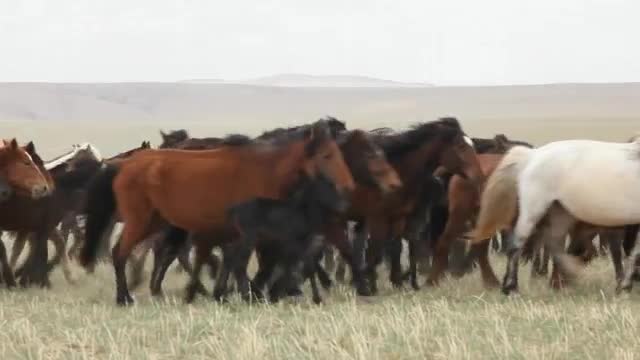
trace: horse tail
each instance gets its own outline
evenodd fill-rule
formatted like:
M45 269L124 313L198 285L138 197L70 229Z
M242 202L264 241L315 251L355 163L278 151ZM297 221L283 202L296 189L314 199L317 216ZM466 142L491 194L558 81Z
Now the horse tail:
M493 236L496 232L510 227L517 214L518 194L518 177L520 173L529 160L533 150L529 148L521 146L515 146L505 155L498 166L488 179L484 187L481 197L480 209L475 228L471 234L471 243L479 243Z
M84 244L79 257L80 264L87 269L91 269L95 263L101 243L103 233L108 228L116 209L116 204L115 195L113 189L113 182L119 170L118 166L110 164L102 168L92 179L88 187L86 206L85 210L86 214L85 239Z

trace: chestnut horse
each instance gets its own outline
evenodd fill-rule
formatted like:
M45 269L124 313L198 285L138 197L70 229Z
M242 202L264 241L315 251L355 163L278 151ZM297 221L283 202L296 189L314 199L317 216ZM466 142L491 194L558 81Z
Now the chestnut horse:
M50 197L47 198L46 203L52 202L56 205L48 204L49 210L57 213L55 217L63 219L71 214L75 214L75 210L80 207L82 200L82 187L100 167L101 156L95 147L88 143L78 145L74 145L70 151L50 161L44 163L32 146L26 148L36 164L40 167L44 174L48 173L55 184L55 188ZM66 240L58 230L54 228L51 232L50 237L56 248L56 255L51 264L54 265L61 261L65 278L72 283L66 250ZM26 229L17 233L12 251L10 263L14 269L29 236L34 233ZM45 201L38 202L38 206L45 206Z
M354 182L337 145L330 135L325 122L319 121L308 127L270 142L250 141L213 150L195 151L169 150L148 150L134 155L115 166L107 167L103 175L104 193L89 195L88 207L101 207L101 213L113 213L115 205L124 223L123 234L112 253L117 289L117 304L129 304L133 302L127 286L125 268L126 261L132 249L149 235L149 227L156 213L173 225L192 232L222 235L229 230L226 211L231 205L257 197L281 199L302 175L313 177L319 172L336 185L339 192L348 192L354 188ZM108 222L108 218L92 220L90 212L87 221L86 240L80 258L82 266L89 267L93 264L102 233ZM196 259L194 276L198 276L202 263L209 255L214 244L210 237L195 237ZM248 298L249 288L245 269L236 269L235 275L243 296ZM238 249L235 259L240 263L250 256L252 248L243 247Z
M328 121L332 133L337 136L337 141L346 163L356 183L360 185L376 188L385 193L395 191L401 187L401 182L397 174L387 161L383 151L373 142L370 135L361 130L345 131L339 129L344 128L344 123L334 119L333 123ZM161 255L155 259L151 282L151 293L157 295L161 295L161 284L166 271L179 249L165 249ZM267 139L274 136L282 136L283 131L269 131L258 137L260 139ZM333 244L350 254L350 244L346 242ZM172 243L181 243L181 239L172 239ZM287 132L297 131L298 127L288 129ZM173 234L183 234L174 229ZM166 232L171 233L172 229Z
M4 140L0 149L0 176L11 189L12 195L4 202L0 204L0 228L7 230L17 230L21 228L22 219L20 215L23 215L21 210L25 202L37 201L48 195L52 188L51 179L43 174L42 169L35 164L33 159L26 150L20 147L15 139L8 141ZM11 268L8 262L5 245L0 239L0 262L2 266L3 279L8 287L16 286ZM47 257L46 238L43 246L36 246L31 254L46 263ZM44 285L46 276L40 271L34 276ZM25 147L29 150L34 144L30 143ZM45 270L42 266L39 270Z

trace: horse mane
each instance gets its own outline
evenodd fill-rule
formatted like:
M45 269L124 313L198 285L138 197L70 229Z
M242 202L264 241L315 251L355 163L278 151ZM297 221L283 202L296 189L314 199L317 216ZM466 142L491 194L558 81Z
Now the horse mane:
M67 171L57 174L52 175L52 176L57 188L68 189L77 189L85 186L101 167L103 162L88 158L78 160L72 171Z
M279 138L283 136L286 138L286 134L297 133L309 129L309 127L319 122L325 123L332 137L336 139L340 133L346 131L346 124L339 120L334 117L328 116L320 119L314 123L290 127L288 128L277 128L270 130L264 132L259 136L255 139L265 140L265 139L269 140Z
M505 151L514 146L524 146L529 148L533 148L533 145L523 141L513 140L509 139L506 135L502 134L498 134L493 137L489 139L485 138L472 138L472 143L473 141L475 151L480 154L498 151L501 153Z
M389 158L401 156L418 148L423 142L436 136L443 136L446 141L450 140L456 135L462 133L462 129L456 118L447 117L434 121L420 123L413 125L407 130L403 132L393 133L372 133L374 142L382 148L385 153Z
M167 133L162 133L165 137L169 137L174 138L179 140L176 141L181 141L186 139L190 137L186 129L177 129L179 130L174 130Z
M253 143L253 140L249 137L245 135L241 134L232 134L228 135L220 141L220 145L235 146L240 146L249 144Z

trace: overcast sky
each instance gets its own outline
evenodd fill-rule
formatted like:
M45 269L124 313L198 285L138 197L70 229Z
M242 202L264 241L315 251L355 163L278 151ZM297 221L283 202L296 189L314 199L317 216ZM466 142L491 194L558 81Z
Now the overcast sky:
M121 81L170 81L199 78L243 79L282 73L303 73L319 75L362 75L401 81L423 81L441 85L640 81L640 0L546 0L524 1L502 0L405 0L401 1L347 0L235 0L227 1L193 0L172 1L164 0L1 0L0 5L0 81L47 81L66 82Z

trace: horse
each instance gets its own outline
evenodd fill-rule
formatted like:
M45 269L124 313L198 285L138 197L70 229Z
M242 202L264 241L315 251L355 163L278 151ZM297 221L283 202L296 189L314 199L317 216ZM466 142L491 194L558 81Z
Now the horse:
M489 179L482 195L480 212L476 226L472 233L472 242L483 241L498 230L510 227L518 214L508 255L508 264L502 286L503 293L508 294L518 289L517 277L518 263L524 244L530 239L543 217L548 221L536 231L548 247L554 260L567 274L574 274L572 262L563 252L564 237L577 220L599 226L612 227L633 224L640 222L640 169L640 138L630 143L618 143L587 140L570 140L553 142L535 149L517 146L509 151ZM634 267L628 265L623 280L618 284L617 290L627 290L631 288L631 277ZM608 188L606 193L594 190ZM632 250L630 261L635 258Z
M314 179L303 179L286 199L280 200L258 198L236 205L229 209L229 218L243 240L256 244L256 253L260 267L251 284L252 291L260 298L265 284L270 292L270 300L276 302L281 295L273 285L284 280L285 284L296 270L302 269L305 276L309 277L313 294L313 300L317 305L321 300L315 277L318 256L322 248L321 232L323 223L327 217L344 210L348 204L335 190L332 184L321 177Z
M382 259L382 249L387 241L400 241L398 237L404 233L406 220L412 212L421 196L425 177L431 174L434 169L441 165L453 173L459 173L475 182L481 181L482 175L470 139L465 135L456 118L442 118L436 121L417 124L406 131L391 134L387 131L373 133L374 141L383 149L388 160L399 175L403 185L401 189L390 194L383 194L369 187L358 186L350 198L350 207L345 216L325 228L325 235L329 242L338 243L346 241L345 227L348 219L360 223L354 242L352 254L341 253L351 266L353 281L358 294L366 296L377 293L376 278L376 268ZM391 272L391 282L396 286L400 286L402 279L400 264L393 262ZM366 253L366 269L362 261L367 232L370 236ZM368 277L368 285L361 274L363 269Z
M13 191L10 185L2 178L0 178L0 203L6 201L12 196L13 192Z
M86 143L82 144L74 144L70 151L50 161L43 163L39 156L35 151L35 148L29 148L28 151L36 163L42 166L43 164L45 170L49 172L54 183L58 180L64 182L62 188L56 187L54 191L65 190L65 197L64 201L57 201L58 205L54 211L65 212L62 219L76 215L74 210L80 207L82 202L81 187L75 188L69 186L69 181L72 173L74 177L81 173L85 180L91 176L91 172L96 172L102 158L99 151L91 144ZM68 266L68 256L66 252L66 236L64 236L56 229L52 229L51 239L56 247L56 255L54 263L61 262L63 267L63 271L67 280L72 282L70 270ZM16 235L10 261L11 267L15 268L18 259L25 246L27 239L32 233L28 231L19 231Z
M433 286L438 284L448 266L449 250L451 246L462 242L456 241L465 233L467 225L473 218L477 212L480 198L480 189L459 176L455 175L449 178L447 192L447 198L445 202L446 210L441 212L444 217L444 226L432 245L434 249L433 262L426 283ZM532 149L532 145L522 141L511 140L502 134L498 134L492 139L472 138L479 162L485 177L489 177L495 169L504 154L510 147L521 145ZM482 243L472 247L468 258L464 258L464 253L458 254L458 262L462 262L462 270L459 274L463 274L465 265L470 264L475 260L479 262L484 285L489 288L497 286L499 283L491 266L488 259L488 243ZM437 210L434 214L438 214Z
M64 275L68 282L73 283L66 253L66 243L56 228L60 222L68 213L76 210L83 199L82 189L99 169L101 165L101 161L95 157L95 153L89 150L76 152L64 161L60 161L52 168L55 172L46 171L46 166L35 150L32 144L26 149L35 162L50 179L54 190L47 197L33 201L22 199L16 203L15 215L20 217L20 225L11 229L17 232L17 242L12 255L12 266L16 263L19 255L28 237L30 237L31 248L46 247L47 238L53 241L56 251L56 255L52 261L47 264L47 258L43 257L36 261L29 256L24 266L16 271L16 275L21 277L21 284L25 285L30 282L29 272L36 268L44 267L47 275L57 263L62 263ZM43 280L48 287L48 275Z
M37 201L49 195L53 186L51 179L43 174L43 169L36 164L33 158L25 148L20 147L15 138L10 141L3 140L0 150L0 176L11 190L11 196L0 204L0 228L10 230L20 228L22 221L20 207L24 202ZM4 244L0 239L0 262L3 278L8 288L16 285L12 270L9 264ZM46 247L39 246L34 249L34 255L46 258ZM33 149L33 143L28 143L26 149ZM44 283L43 273L39 272L41 283Z
M84 241L83 228L78 221L78 217L84 216L85 210L85 202L84 198L77 209L68 212L66 216L61 221L60 228L61 236L66 240L72 232L74 236L74 241L69 250L67 256L70 258L75 258L80 248ZM152 148L149 141L142 141L140 146L123 152L102 160L105 164L116 164L136 153ZM105 239L100 250L98 251L100 259L106 259L110 252L108 239ZM116 223L114 218L110 225L110 229L107 233L111 234ZM83 190L85 196L87 191L91 186L90 182ZM94 155L99 154L94 147ZM94 158L99 159L95 155Z
M226 211L229 206L255 197L282 198L289 188L304 174L312 178L319 174L326 176L342 194L354 189L354 182L337 145L330 135L326 122L318 121L307 127L269 142L253 141L212 150L197 151L165 150L148 150L134 155L115 166L108 166L102 174L103 192L89 195L86 240L80 256L81 264L88 269L94 262L101 235L116 208L124 223L121 240L113 247L112 256L117 287L116 302L121 305L134 303L127 287L124 267L131 250L148 235L148 227L156 213L174 226L196 233L205 233L223 238L229 230ZM209 255L214 244L210 236L195 238L196 258L193 275L198 277L203 262ZM237 268L235 274L242 296L248 299L249 287L245 269ZM235 258L240 263L250 256L250 248L242 246L236 249ZM192 300L195 295L196 284L192 279L187 297Z
M337 136L336 140L346 163L357 184L375 189L384 193L396 191L402 184L397 174L387 161L384 152L372 141L371 136L362 130L340 131L339 129L343 127L343 123L336 120L333 124L332 134ZM166 270L180 250L174 247L173 249L165 249L161 252L156 252L157 256L152 274L151 285L151 293L157 295L161 294L161 284ZM174 237L171 241L174 245L185 242L178 237L186 237L186 233L174 229L170 229ZM350 253L350 244L344 241L340 241L333 244L345 253ZM274 136L281 136L283 131L269 131L256 138L264 140ZM300 127L292 127L289 131L297 131ZM326 279L321 272L323 284L327 283Z

